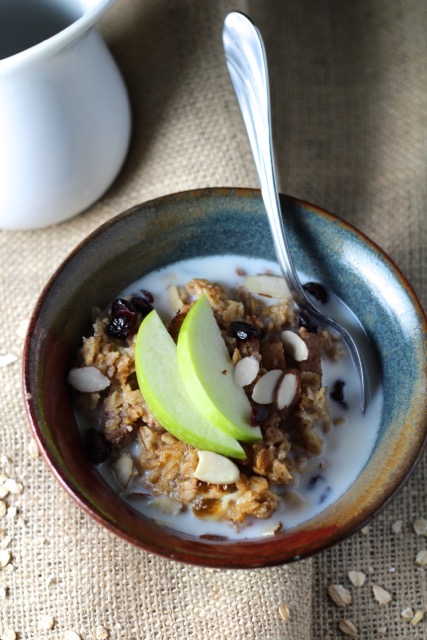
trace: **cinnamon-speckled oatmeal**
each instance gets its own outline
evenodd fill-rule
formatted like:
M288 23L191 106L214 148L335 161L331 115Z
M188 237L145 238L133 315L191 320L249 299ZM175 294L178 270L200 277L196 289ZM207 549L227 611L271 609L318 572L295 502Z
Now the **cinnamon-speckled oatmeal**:
M242 443L247 459L236 461L241 476L235 483L226 485L212 484L196 479L194 475L198 462L198 450L170 435L152 415L138 387L134 361L136 334L143 317L156 303L147 290L115 301L115 307L103 314L98 311L93 327L93 335L84 339L76 367L95 368L105 377L98 390L78 393L76 402L83 413L92 418L97 427L86 434L86 448L91 459L98 464L108 459L120 484L127 487L129 493L136 486L139 493L167 498L176 510L191 510L197 517L219 519L241 525L249 515L261 519L269 518L280 506L282 488L292 486L299 469L311 458L322 453L324 435L331 427L326 387L322 386L322 356L336 361L344 355L340 343L328 333L310 325L308 319L297 316L290 298L276 300L252 293L243 286L230 290L220 284L200 278L193 278L183 286L172 287L173 305L176 312L168 322L168 330L176 342L184 318L196 300L205 293L209 301L234 365L244 358L251 356L259 362L259 370L255 377L244 389L252 407L251 423L260 426L263 438L254 444ZM288 407L278 409L276 400L261 405L252 398L256 384L268 371L279 371L278 376L291 372L296 380L297 390ZM293 331L306 346L307 357L295 359L281 337L283 331ZM238 330L245 322L252 328L247 335Z

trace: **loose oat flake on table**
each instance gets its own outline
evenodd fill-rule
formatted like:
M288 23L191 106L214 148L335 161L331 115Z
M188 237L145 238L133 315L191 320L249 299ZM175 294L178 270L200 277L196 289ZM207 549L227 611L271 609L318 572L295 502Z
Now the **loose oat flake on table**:
M249 536L261 536L267 525L259 524L277 514L279 523L275 530L291 526L321 510L338 497L342 482L334 476L333 454L324 454L329 432L338 429L348 438L353 438L351 412L346 402L329 400L325 374L331 389L335 388L339 374L340 389L351 390L351 380L341 381L341 375L351 378L351 363L338 339L300 317L291 298L272 299L252 290L266 280L272 284L283 280L275 275L247 276L249 263L239 270L233 269L232 286L220 284L203 277L192 278L184 285L176 285L177 273L200 272L201 260L173 266L161 278L155 273L124 291L104 312L98 311L93 327L93 334L85 338L68 380L75 389L76 406L86 454L123 498L155 519L193 531L194 519L209 523L199 533L237 535L250 520ZM235 450L243 452L232 462L237 471L231 480L221 480L226 465L211 456L217 466L212 474L196 472L204 456L203 447L191 445L182 434L176 438L156 417L152 398L143 398L135 371L135 351L139 328L158 312L167 329L170 348L180 354L181 329L203 298L207 299L228 360L221 371L229 386L239 387L247 406L247 433L253 433L259 427L262 438L236 442ZM358 428L365 428L367 437L362 439L367 449L359 454L365 458L375 438L376 425L358 417ZM346 444L335 455L348 456L352 445ZM299 502L287 500L298 484ZM230 427L214 424L217 431ZM171 306L170 286L175 292ZM244 284L249 279L251 291Z

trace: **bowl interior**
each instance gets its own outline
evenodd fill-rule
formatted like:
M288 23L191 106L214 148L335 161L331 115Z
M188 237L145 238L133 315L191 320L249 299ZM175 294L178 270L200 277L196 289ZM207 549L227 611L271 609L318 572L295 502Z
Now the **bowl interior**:
M215 541L203 540L159 526L135 511L117 497L83 455L74 418L69 390L65 380L82 336L89 334L91 310L94 306L104 307L125 287L146 273L175 261L198 256L230 253L274 259L274 248L259 192L250 190L214 189L176 194L137 206L103 225L77 247L47 284L38 302L31 321L24 353L24 389L29 419L46 461L61 484L92 517L125 539L149 551L181 561L216 567L257 567L282 563L313 554L349 535L378 511L396 491L416 463L426 439L426 396L427 358L424 345L427 334L425 317L415 295L396 267L380 249L356 230L336 217L313 206L286 196L281 198L288 238L297 269L321 281L347 303L363 324L375 350L384 388L384 405L377 443L364 470L344 496L318 516L289 531L268 539L241 541Z

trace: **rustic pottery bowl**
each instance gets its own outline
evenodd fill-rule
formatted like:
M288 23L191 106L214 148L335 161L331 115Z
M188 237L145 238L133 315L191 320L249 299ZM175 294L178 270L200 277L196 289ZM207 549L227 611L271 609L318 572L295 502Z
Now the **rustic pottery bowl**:
M308 274L314 274L346 302L365 326L376 352L384 389L384 402L379 433L371 456L355 482L339 500L316 517L295 528L266 539L231 541L207 540L174 531L159 525L136 512L113 492L83 455L66 378L74 356L89 328L91 311L94 306L104 307L122 290L145 273L181 259L219 253L233 253L274 259L274 250L259 191L232 189L213 189L177 194L136 206L111 220L95 231L74 250L46 285L34 310L25 344L23 379L26 408L33 432L46 462L59 482L84 510L98 522L124 539L146 550L171 559L204 566L227 568L252 568L281 564L319 552L343 539L365 524L397 491L414 467L426 441L427 359L425 348L427 333L426 319L414 293L397 268L381 250L359 232L336 217L311 205L283 195L281 200L296 268Z

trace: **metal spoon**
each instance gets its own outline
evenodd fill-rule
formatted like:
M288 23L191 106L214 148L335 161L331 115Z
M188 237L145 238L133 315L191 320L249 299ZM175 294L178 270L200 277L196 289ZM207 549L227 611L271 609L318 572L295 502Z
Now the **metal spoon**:
M362 411L365 411L367 404L367 394L363 362L356 343L346 329L333 319L322 313L307 295L300 282L291 257L285 232L276 179L271 131L271 116L267 60L264 45L260 32L248 18L239 12L232 12L225 17L223 32L223 45L227 65L247 131L259 178L261 191L273 238L277 259L284 277L295 301L300 309L308 312L324 325L328 325L339 333L347 346L360 377Z

